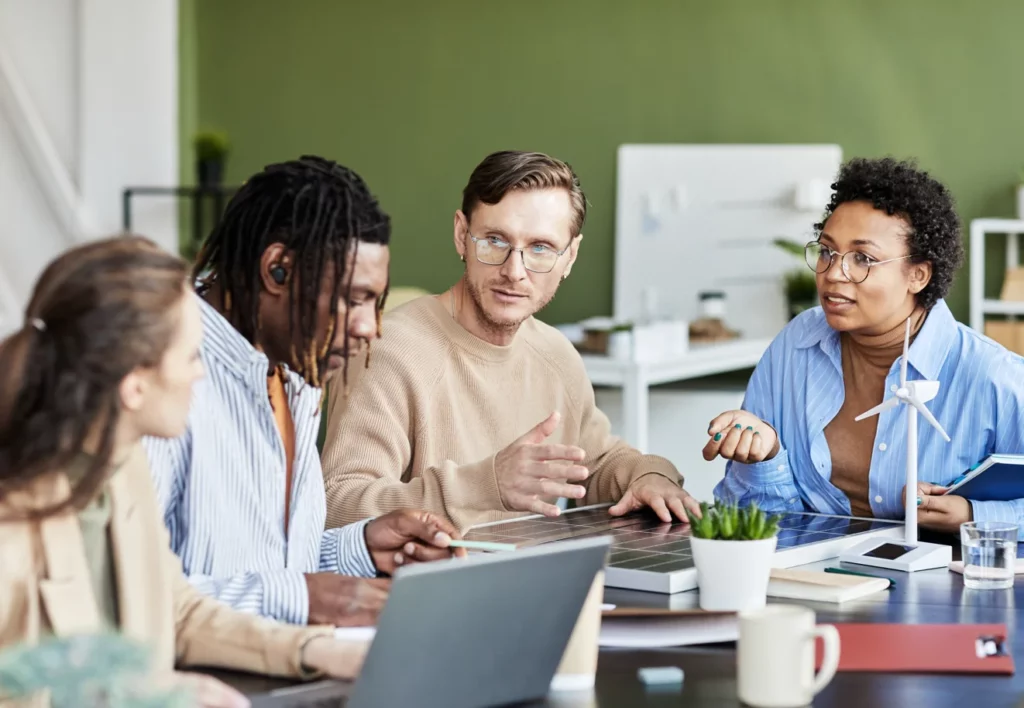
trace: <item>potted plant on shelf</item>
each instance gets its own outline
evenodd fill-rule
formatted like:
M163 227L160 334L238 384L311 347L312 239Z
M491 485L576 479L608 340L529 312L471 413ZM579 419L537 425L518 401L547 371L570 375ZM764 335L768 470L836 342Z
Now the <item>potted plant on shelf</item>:
M784 277L784 292L786 297L789 319L792 319L805 310L818 305L818 298L816 280L813 272L805 267L800 267L786 273ZM804 260L804 245L788 239L776 238L773 242L776 246L798 258L802 264Z
M726 611L741 611L763 607L766 603L767 590L777 538L779 515L768 516L754 504L744 508L716 503L712 508L706 502L701 504L702 517L698 519L688 511L691 528L690 542L698 580L700 607L705 610Z
M229 148L228 140L224 133L212 131L205 131L197 134L193 142L196 155L197 179L200 187L208 187L220 185L223 180L224 168Z

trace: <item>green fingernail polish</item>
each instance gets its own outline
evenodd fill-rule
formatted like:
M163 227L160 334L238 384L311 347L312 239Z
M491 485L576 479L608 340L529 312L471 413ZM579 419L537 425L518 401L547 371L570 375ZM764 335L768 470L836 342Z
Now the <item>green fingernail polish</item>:
M718 441L721 439L721 433L716 433L713 440Z
M742 427L742 425L740 424L736 424L735 427L737 429L741 429Z
M751 430L752 432L753 428L753 427L748 425L747 430Z
M922 497L918 496L916 500L917 502L917 506L920 506L923 502L923 501Z

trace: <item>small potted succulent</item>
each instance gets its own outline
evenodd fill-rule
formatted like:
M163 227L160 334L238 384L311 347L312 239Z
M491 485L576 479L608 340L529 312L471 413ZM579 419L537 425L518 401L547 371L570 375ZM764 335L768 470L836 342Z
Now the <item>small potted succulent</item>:
M700 607L705 610L726 611L741 611L760 608L766 604L767 590L777 539L779 515L768 516L753 503L745 508L717 503L711 508L706 502L701 504L702 517L698 519L688 511L691 528L690 542L698 580Z
M212 131L205 131L197 134L193 141L196 159L197 180L200 187L214 187L222 184L226 160L229 150L228 138L224 133Z

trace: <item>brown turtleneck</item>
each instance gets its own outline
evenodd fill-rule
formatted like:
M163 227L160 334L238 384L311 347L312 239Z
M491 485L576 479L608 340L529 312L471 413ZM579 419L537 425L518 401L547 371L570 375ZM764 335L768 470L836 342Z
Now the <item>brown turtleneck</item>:
M902 353L906 325L904 321L890 331L877 335L841 333L840 338L845 397L841 409L824 430L832 461L831 483L845 493L851 503L851 512L854 516L873 517L869 496L869 474L879 416L872 416L858 422L855 417L877 405L886 397L885 380L893 363ZM926 312L918 308L912 316L911 341L915 337L925 319Z

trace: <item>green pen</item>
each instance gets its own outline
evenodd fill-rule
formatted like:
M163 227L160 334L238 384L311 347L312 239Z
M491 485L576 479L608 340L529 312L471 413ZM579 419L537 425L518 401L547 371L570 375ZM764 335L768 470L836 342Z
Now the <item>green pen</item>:
M879 578L888 580L890 583L889 590L893 589L897 583L893 579L886 577L860 572L834 567L824 568L824 572L829 573L841 574L869 578Z
M513 544L457 540L451 540L448 547L476 550L497 552L506 551L513 551L517 550L517 546Z

